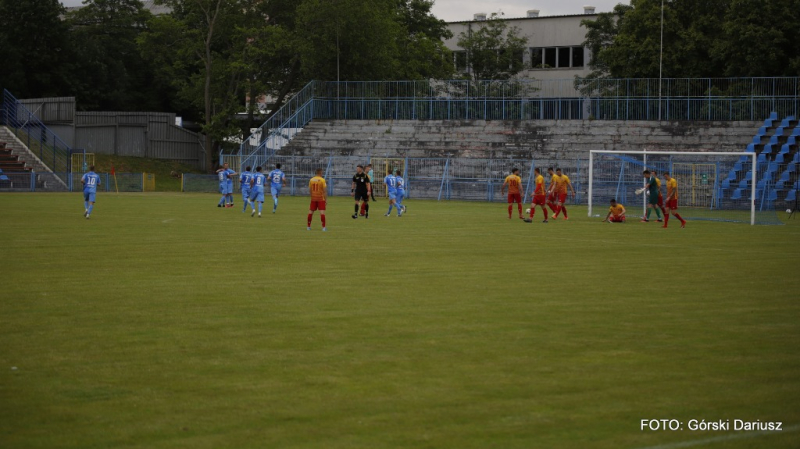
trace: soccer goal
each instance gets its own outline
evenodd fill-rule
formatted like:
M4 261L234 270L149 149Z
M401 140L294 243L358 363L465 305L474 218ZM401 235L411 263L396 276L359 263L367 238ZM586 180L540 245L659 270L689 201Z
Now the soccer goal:
M749 152L667 152L632 151L627 152L592 150L590 154L588 198L588 216L603 216L606 212L610 199L615 199L627 207L629 219L635 217L640 210L644 216L647 202L646 194L635 193L645 184L642 173L645 169L657 171L659 179L663 185L661 189L665 200L667 196L664 173L668 173L677 180L679 213L686 219L740 222L755 224L780 224L774 205L774 198L769 193L773 188L768 161L759 162L757 154Z

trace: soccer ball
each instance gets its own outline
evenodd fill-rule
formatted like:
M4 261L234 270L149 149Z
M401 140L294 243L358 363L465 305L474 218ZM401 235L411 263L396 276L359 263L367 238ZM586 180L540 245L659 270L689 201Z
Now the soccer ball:
M792 212L792 210L791 209L787 209L786 212L787 214L791 214Z
M529 208L525 210L526 215L527 214L530 214L531 209Z

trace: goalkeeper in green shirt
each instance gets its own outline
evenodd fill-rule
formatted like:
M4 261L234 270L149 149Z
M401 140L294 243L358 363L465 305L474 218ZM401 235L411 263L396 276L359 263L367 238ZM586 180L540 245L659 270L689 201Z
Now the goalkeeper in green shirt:
M643 175L645 182L646 194L648 197L648 203L646 215L640 222L649 222L650 215L651 211L655 211L660 221L662 219L658 204L659 190L657 181L654 175L648 170L644 170Z

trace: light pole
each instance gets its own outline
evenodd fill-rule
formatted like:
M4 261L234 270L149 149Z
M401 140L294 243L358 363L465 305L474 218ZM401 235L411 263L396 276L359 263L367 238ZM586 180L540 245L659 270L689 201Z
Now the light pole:
M664 18L664 0L661 0L661 13L660 36L660 50L659 73L659 108L658 117L661 122L661 115L662 107L661 103L662 97L662 81L663 59L663 40Z

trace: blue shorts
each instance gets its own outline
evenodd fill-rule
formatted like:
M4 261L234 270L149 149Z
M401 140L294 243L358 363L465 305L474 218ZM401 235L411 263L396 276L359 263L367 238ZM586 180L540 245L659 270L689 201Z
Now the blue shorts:
M250 198L249 196L250 201L259 202L263 203L264 201L264 193L265 192L261 191L254 190L250 192Z
M232 182L229 182L227 185L227 189L226 193L229 194L233 194L234 192L234 187Z
M281 191L281 187L271 187L271 194L274 198L275 197L279 196Z
M405 194L404 190L398 190L396 196L396 200L397 202L401 202L405 196Z
M242 196L243 200L245 200L249 198L250 194L251 193L249 189L242 189Z
M94 192L84 192L84 200L90 202L95 202L96 193Z
M219 192L224 195L228 193L227 190L227 183L220 183L219 188Z
M396 200L397 193L395 192L397 191L390 191L389 190L388 195L389 200Z

